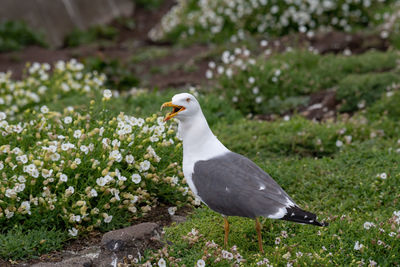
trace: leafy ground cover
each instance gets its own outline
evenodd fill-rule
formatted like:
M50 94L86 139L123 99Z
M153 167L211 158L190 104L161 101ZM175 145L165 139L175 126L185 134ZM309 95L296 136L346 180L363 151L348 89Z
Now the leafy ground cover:
M39 33L35 32L27 26L27 24L21 21L5 21L0 24L0 52L20 50L26 46L31 45L35 45L46 46L43 36Z
M165 125L161 117L151 115L144 119L128 115L118 110L118 114L108 112L106 103L112 98L112 92L104 87L102 77L92 73L82 73L84 66L80 63L72 61L67 63L58 62L53 73L44 73L48 65L33 64L28 70L29 74L25 81L14 81L7 78L1 82L1 95L6 109L0 113L1 144L0 149L0 168L3 179L1 183L0 224L4 237L2 241L0 253L2 257L16 259L39 254L49 249L53 243L58 243L57 248L65 238L65 233L72 237L98 229L106 230L127 225L130 220L146 214L159 203L181 206L194 201L187 187L181 183L183 176L180 168L181 154L179 141L175 136L174 125ZM70 88L81 88L91 99L87 107L76 110L71 105L58 112L51 111L45 103L63 95L53 90L69 92ZM48 242L28 242L28 240L43 236L43 230L51 231L57 229ZM14 247L11 243L20 240L24 233L37 229L37 234L30 234L25 242L27 246ZM92 96L97 94L103 96L97 103ZM80 96L74 93L75 99Z
M97 25L92 27L87 30L81 30L77 29L70 33L65 39L65 45L71 47L75 47L84 44L92 43L96 41L111 41L116 38L118 34L118 30L114 27L110 26Z
M250 50L243 48L237 48L232 51L227 50L223 52L219 61L210 63L211 68L207 72L209 78L216 78L218 90L233 102L234 106L246 114L284 113L300 105L308 104L306 96L318 91L330 89L336 90L338 100L343 102L341 109L345 111L355 111L360 106L371 103L389 86L394 82L399 82L398 52L370 52L360 55L350 56L329 54L321 55L306 51L292 51L274 55L266 59L264 53L259 56L252 56ZM263 51L269 51L270 47L266 46Z
M186 43L215 41L222 42L229 40L235 43L245 39L248 35L261 34L280 36L293 32L301 32L313 37L315 31L323 29L337 29L349 32L353 30L376 25L380 23L389 15L388 6L396 1L285 1L248 1L244 0L226 1L199 1L185 0L179 2L162 20L160 26L153 29L148 35L154 40L168 40ZM387 37L388 31L383 34Z

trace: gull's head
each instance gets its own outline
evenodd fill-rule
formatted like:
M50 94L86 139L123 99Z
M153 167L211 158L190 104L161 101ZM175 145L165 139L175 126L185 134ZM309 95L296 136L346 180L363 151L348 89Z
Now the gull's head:
M184 120L184 119L196 116L200 111L201 114L201 109L199 104L196 98L192 95L188 93L179 93L181 94L177 94L172 97L172 101L164 103L161 107L161 109L165 107L171 107L174 109L169 113L168 113L164 119L164 121L166 121L174 117L178 119L179 120Z

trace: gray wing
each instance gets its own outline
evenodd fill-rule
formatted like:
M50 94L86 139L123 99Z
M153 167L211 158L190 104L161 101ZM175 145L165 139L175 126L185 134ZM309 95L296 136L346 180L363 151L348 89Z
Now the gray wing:
M195 163L192 178L198 194L202 201L212 209L226 216L239 216L253 218L257 216L264 216L272 218L278 218L283 217L287 207L296 205L292 199L287 194L270 176L249 159L236 153L230 152L227 154L204 161L199 161Z

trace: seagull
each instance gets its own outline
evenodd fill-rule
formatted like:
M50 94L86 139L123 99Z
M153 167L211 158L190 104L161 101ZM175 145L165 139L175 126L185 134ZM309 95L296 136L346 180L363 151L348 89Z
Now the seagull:
M181 93L173 96L172 101L164 103L160 108L173 107L172 111L165 116L164 121L174 118L179 119L178 133L182 139L183 145L183 173L188 184L193 193L206 205L223 216L225 232L224 241L225 248L228 242L229 228L228 216L237 216L255 219L255 226L257 233L259 250L263 252L261 232L261 227L258 217L264 217L272 219L278 219L319 226L327 226L327 223L317 221L316 215L300 208L288 194L264 171L249 159L226 148L211 131L198 101L193 95L186 93Z

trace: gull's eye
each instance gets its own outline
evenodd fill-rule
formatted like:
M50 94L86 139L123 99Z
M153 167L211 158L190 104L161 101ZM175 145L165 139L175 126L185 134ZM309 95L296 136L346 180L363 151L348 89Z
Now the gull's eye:
M190 102L191 100L192 99L188 98L187 97L186 102Z

